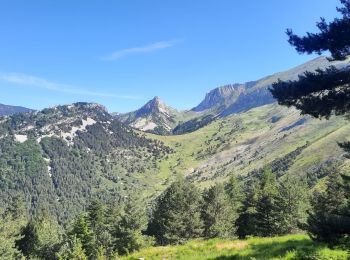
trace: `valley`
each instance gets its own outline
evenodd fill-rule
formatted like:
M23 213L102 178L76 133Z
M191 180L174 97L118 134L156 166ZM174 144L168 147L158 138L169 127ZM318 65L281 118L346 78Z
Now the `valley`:
M350 0L339 0L338 6L332 1L180 1L39 1L12 1L1 3L0 13L2 32L0 70L0 260L151 260L191 259L226 260L230 259L293 260L350 260Z
M183 173L190 180L206 187L219 180L224 181L231 175L249 175L261 169L266 165L276 163L285 159L284 167L275 169L279 175L290 174L312 174L320 168L334 164L347 165L342 148L338 148L337 141L344 141L348 140L349 125L346 119L319 120L301 116L296 110L288 109L272 104L253 109L249 111L217 120L206 126L194 132L182 135L168 136L159 136L147 134L147 136L161 141L166 145L173 148L175 152L166 157L170 158L161 163L161 169L170 174ZM288 156L297 150L301 150L293 156ZM300 125L294 124L302 121Z
M269 84L278 79L293 79L301 72L326 66L329 62L323 56L298 67L247 84L235 84L217 88L207 94L199 105L189 111L178 111L168 106L157 96L137 111L125 114L109 113L102 105L83 102L50 108L40 111L4 116L0 122L0 163L2 188L0 205L6 206L14 196L23 196L29 214L34 215L42 204L63 223L78 213L93 197L107 201L113 199L118 200L135 193L149 203L179 176L183 176L200 187L205 188L219 182L225 182L232 176L248 179L258 174L266 166L270 166L278 178L296 175L311 179L312 185L318 184L323 175L318 176L317 173L335 165L346 170L350 166L337 142L348 141L350 126L345 118L335 117L328 120L321 120L301 115L296 109L279 106L268 93ZM347 63L339 62L334 65L341 66Z

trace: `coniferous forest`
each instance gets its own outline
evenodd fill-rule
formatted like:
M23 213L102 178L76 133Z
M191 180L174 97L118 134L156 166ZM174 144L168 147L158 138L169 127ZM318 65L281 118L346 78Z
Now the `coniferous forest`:
M256 91L257 82L249 82L244 85L228 85L208 93L205 100L186 115L171 109L156 97L139 110L131 113L112 115L101 105L82 102L35 111L13 112L0 117L0 259L86 260L131 259L350 259L350 177L348 164L350 148L347 129L350 109L350 0L341 0L337 18L328 23L323 17L317 24L318 33L307 32L305 36L299 36L291 29L287 29L288 42L300 54L330 55L322 66L311 66L300 74L285 78L276 77L263 88ZM143 126L145 114L148 119L157 120L159 125L152 121L154 132ZM247 110L234 110L243 103ZM216 109L200 111L214 105Z

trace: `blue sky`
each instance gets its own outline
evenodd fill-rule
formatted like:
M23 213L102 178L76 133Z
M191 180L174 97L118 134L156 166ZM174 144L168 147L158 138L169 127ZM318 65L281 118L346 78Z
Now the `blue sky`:
M295 66L314 57L298 54L286 41L285 28L292 28L299 34L309 31L315 31L315 22L322 16L329 20L337 15L335 8L340 3L336 0L168 0L129 0L109 1L33 0L0 0L0 103L25 106L38 109L59 104L66 104L78 101L91 101L103 104L111 111L124 112L136 109L157 94L168 104L179 109L188 109L200 102L206 92L218 86L230 83L251 81Z

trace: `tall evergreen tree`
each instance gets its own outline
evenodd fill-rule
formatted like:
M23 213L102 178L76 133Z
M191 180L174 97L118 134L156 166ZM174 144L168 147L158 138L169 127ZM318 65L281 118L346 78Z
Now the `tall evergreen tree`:
M96 242L94 234L89 225L86 214L80 214L76 219L69 233L70 240L74 240L72 241L78 240L81 244L85 254L89 257L91 258L95 256L96 255L98 246L97 247Z
M20 233L22 227L25 223L24 217L18 217L16 212L12 212L7 210L0 209L0 259L7 260L18 259L22 259L23 255L16 247L16 241L22 238Z
M100 200L95 199L93 200L92 200L87 208L87 219L92 229L97 231L102 228L105 216L104 217L105 211L103 205Z
M241 209L243 199L244 197L242 183L235 174L234 176L231 176L228 182L225 187L226 191L229 196L231 205L232 205L234 212L236 212ZM236 218L238 217L237 215Z
M309 114L316 117L328 117L333 114L340 115L350 113L350 71L349 67L339 68L332 66L324 70L318 70L315 72L307 72L303 75L300 75L298 80L294 81L279 81L272 86L271 91L273 95L281 105L294 106L305 114ZM289 38L289 43L296 48L299 53L315 53L320 54L326 51L330 52L333 60L345 60L350 53L350 0L341 0L342 7L337 9L343 17L334 19L332 22L328 23L322 18L317 24L320 33L307 33L307 35L302 37L295 35L291 29L286 30Z
M235 223L237 216L237 212L235 212L229 196L225 190L223 184L216 184L209 189L204 192L203 199L202 217L204 225L204 233L205 237L209 238L220 237L233 237L235 234Z
M147 228L147 219L144 205L139 201L134 198L129 198L129 199L124 208L124 211L121 216L119 221L115 225L112 235L114 238L114 244L115 248L119 254L127 254L138 250L145 245L147 238L143 235L143 231Z
M148 230L148 234L155 236L158 244L162 245L183 243L192 238L201 237L203 224L200 217L201 196L199 190L192 184L183 179L179 179L170 185L158 199Z
M253 235L256 234L257 223L256 218L257 208L258 195L259 197L258 188L258 183L256 179L248 181L244 186L243 190L243 194L242 205L239 211L239 216L236 222L237 228L237 233L240 238L244 238L249 235Z
M304 114L309 114L315 117L321 118L323 117L328 118L333 115L349 115L350 109L350 66L345 66L338 68L331 66L323 70L317 70L314 72L305 72L304 75L300 75L298 80L285 82L280 80L272 85L271 92L273 96L277 99L279 104L287 106L294 106ZM307 35L302 37L294 34L292 30L287 30L287 34L289 38L289 43L296 48L299 53L315 53L320 55L324 52L329 51L331 55L330 60L338 61L347 59L350 53L350 0L340 0L342 6L337 9L341 16L328 23L322 18L317 24L319 31L318 33L307 33ZM315 196L312 202L313 209L309 215L307 228L309 232L314 239L330 242L335 242L345 233L350 236L350 230L348 226L349 219L348 214L343 212L350 212L350 205L344 210L339 208L343 203L343 196L338 192L342 193L340 179L331 175L329 179L334 179L334 184L328 183L326 193ZM350 142L346 142L339 145L346 151L350 152ZM333 196L329 191L333 189L338 196ZM333 204L329 203L331 200Z
M22 238L16 241L17 246L26 257L37 257L43 259L54 259L56 253L59 249L62 238L62 233L60 228L57 222L50 217L45 213L41 213L41 215L29 221L26 226L22 228L21 234Z
M287 175L281 182L279 186L279 193L277 199L277 206L280 212L278 223L279 223L279 232L285 234L295 233L300 231L300 225L305 224L307 216L307 211L309 207L309 198L308 187L307 182L302 180L300 177L293 175L294 176Z
M256 234L260 236L271 236L275 235L279 233L278 222L281 213L277 205L278 191L278 184L275 176L269 168L265 168L262 174L259 184L259 192L258 199L256 205Z
M312 208L309 213L307 221L306 229L312 238L316 240L331 243L336 243L338 242L350 234L350 213L348 209L349 195L346 191L343 178L338 171L333 171L328 177L328 179L325 192L316 194L312 201Z
M113 222L109 222L107 209L105 205L100 201L95 199L92 200L87 208L87 222L93 234L96 245L97 248L102 247L106 249L108 253L112 253L113 240L111 234L111 225L115 225Z

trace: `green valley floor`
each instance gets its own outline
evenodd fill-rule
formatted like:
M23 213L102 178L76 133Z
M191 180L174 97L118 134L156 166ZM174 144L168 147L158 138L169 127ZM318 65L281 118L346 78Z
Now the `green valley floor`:
M175 246L157 247L146 248L141 251L122 258L124 260L130 260L143 258L146 260L157 259L166 260L173 259L190 260L215 259L219 260L240 259L244 260L248 259L309 259L322 260L331 259L336 260L349 259L350 253L343 249L339 248L331 249L323 244L312 241L307 235L301 234L270 238L250 238L246 240L223 240L219 239L205 240L194 240L182 245Z

